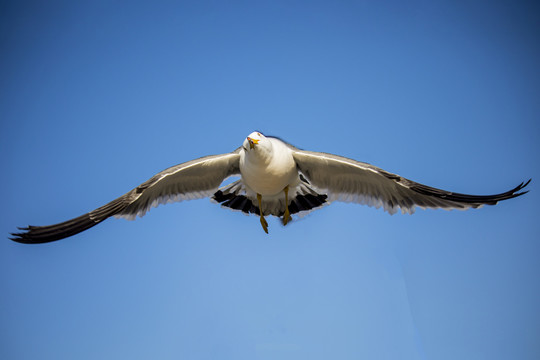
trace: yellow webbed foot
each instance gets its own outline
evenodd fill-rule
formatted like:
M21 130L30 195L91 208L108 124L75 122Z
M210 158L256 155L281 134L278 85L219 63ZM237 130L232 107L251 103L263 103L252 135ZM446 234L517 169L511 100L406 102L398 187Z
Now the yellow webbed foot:
M290 215L288 207L287 207L283 216L282 221L283 225L287 225L292 219L291 215Z
M262 206L262 195L257 193L257 197L259 209L260 217L260 221L264 231L268 234L268 224L266 220L263 215Z
M286 186L283 191L284 191L285 195L285 211L283 215L282 221L283 225L287 225L291 220L292 222L292 218L289 211L288 202L288 194L289 186Z
M263 229L268 235L268 224L265 218L263 217L265 216L260 216L260 221Z

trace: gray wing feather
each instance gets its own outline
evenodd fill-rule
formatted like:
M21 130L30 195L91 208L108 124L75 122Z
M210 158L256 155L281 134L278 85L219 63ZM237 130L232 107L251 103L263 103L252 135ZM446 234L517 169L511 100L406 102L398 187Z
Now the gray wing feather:
M159 173L133 190L140 194L140 196L119 213L115 214L116 217L123 217L129 219L133 219L137 216L142 216L152 207L162 204L186 200L197 199L207 197L213 194L227 177L234 175L239 174L239 149L235 152L230 154L210 156L190 161L167 169Z
M239 148L235 152L227 154L208 156L177 165L160 172L147 181L122 196L99 208L73 219L57 224L46 226L30 226L19 229L25 232L13 233L12 240L23 243L45 243L65 238L74 235L94 226L112 216L121 217L132 219L138 216L142 216L152 207L162 203L206 197L216 191L225 178L239 173Z
M494 205L499 201L508 199L525 194L528 191L518 192L529 184L530 180L504 193L493 195L471 195L456 193L427 186L388 172L372 165L332 154L305 151L294 148L293 155L299 169L312 185L323 191L328 191L329 201L343 201L359 203L379 208L380 207L392 214L399 210L403 213L413 213L416 206L423 208L463 209L477 208L483 205Z

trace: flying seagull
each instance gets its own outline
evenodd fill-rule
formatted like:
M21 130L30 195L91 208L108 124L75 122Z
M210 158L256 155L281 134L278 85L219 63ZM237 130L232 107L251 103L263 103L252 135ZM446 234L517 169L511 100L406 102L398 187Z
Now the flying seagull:
M88 213L62 223L46 226L31 226L19 228L22 232L12 234L12 240L30 244L51 242L74 235L92 227L112 216L130 219L145 215L149 209L158 205L172 202L209 197L222 206L259 216L263 230L268 234L268 224L264 216L272 215L280 217L284 226L292 220L291 215L315 209L334 201L354 202L384 209L392 215L398 211L412 214L417 206L421 208L461 209L478 208L484 205L495 205L500 201L523 195L528 191L519 192L529 184L529 180L506 192L494 195L467 195L434 188L412 181L369 164L331 154L301 150L275 137L265 136L259 132L252 132L244 141L242 146L230 153L203 157L171 167L159 173L126 194ZM240 179L220 188L220 184L230 176L240 176Z

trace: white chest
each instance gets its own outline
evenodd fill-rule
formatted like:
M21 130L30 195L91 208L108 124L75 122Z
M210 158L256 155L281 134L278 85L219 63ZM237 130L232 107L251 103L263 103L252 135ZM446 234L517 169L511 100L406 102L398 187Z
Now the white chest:
M240 170L243 182L249 188L255 192L267 196L279 194L287 186L297 185L298 179L298 174L295 162L292 156L292 151L284 145L277 143L270 150L266 149L250 149L241 153L240 162Z

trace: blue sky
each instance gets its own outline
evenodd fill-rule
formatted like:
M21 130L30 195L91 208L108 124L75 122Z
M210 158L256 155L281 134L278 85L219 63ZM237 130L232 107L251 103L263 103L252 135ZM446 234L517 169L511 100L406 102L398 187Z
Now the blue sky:
M540 228L538 217L540 166L540 79L539 6L523 1L325 1L59 2L26 2L0 4L0 142L2 177L0 230L6 237L0 244L0 332L0 358L5 359L450 359L538 359L540 355L540 262ZM127 192L165 168L201 156L232 151L255 129L280 137L303 149L334 153L370 163L419 182L458 192L488 194L504 191L532 177L529 195L472 211L419 211L413 215L393 215L361 205L334 203L283 228L276 219L269 219L269 236L262 231L258 219L220 208L206 199L162 206L134 222L112 219L74 237L46 245L26 246L6 240L16 226L52 224L83 214Z

